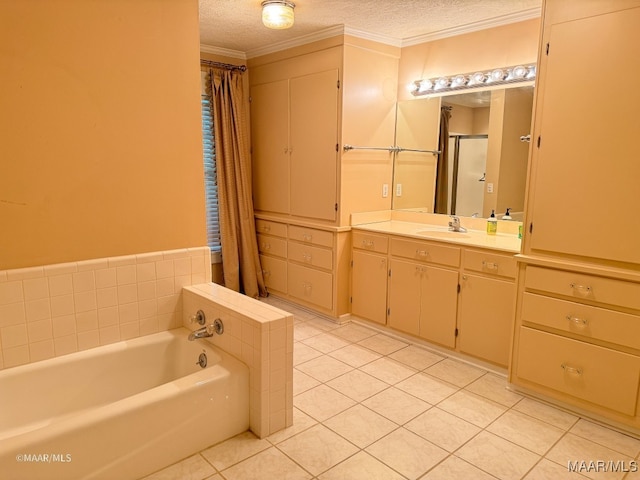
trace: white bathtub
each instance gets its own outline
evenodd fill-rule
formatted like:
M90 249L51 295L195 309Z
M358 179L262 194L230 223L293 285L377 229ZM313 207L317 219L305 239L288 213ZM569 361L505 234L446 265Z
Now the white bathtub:
M137 479L215 443L247 430L249 425L249 370L244 364L204 340L187 341L188 329L181 328L0 371L0 477L8 479ZM203 352L207 355L207 365L204 369L196 363Z

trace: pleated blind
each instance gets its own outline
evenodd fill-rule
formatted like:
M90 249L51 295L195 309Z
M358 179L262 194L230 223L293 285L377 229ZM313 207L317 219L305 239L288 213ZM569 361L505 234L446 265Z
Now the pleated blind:
M211 106L212 100L207 94L201 95L202 117L203 151L204 167L205 194L207 223L207 241L212 251L220 251L221 247L219 222L218 191L216 171L216 159L212 110Z

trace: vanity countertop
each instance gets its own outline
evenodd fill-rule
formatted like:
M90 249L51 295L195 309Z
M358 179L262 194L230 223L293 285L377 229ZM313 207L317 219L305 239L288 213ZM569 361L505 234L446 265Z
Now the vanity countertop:
M516 254L520 252L521 242L517 235L505 234L488 235L483 231L470 229L463 233L449 231L447 227L436 225L395 220L363 224L351 226L353 230L402 236L418 239L449 243L469 247L475 247L510 252Z

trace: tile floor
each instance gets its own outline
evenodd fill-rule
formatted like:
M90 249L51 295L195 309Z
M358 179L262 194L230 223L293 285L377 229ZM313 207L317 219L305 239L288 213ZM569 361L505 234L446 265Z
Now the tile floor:
M543 479L640 479L640 472L633 472L640 461L640 440L505 389L505 377L354 323L341 326L271 297L268 302L294 313L294 426L261 440L248 432L211 447L150 476L144 480L268 480L272 479L369 480L422 479L426 480ZM569 461L579 472L569 471Z

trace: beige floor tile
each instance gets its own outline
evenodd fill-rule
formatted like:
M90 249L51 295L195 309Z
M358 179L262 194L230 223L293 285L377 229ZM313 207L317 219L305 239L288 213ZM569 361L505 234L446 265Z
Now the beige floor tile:
M405 364L417 370L422 370L444 359L442 356L430 352L425 349L412 345L411 345L400 350L398 350L389 355L390 358Z
M555 463L545 459L542 459L524 478L524 480L556 480L563 479L572 480L586 480L587 478L577 473L569 471L566 466L561 466Z
M258 438L250 432L245 432L221 443L205 450L201 453L209 463L210 463L219 471L227 468L272 446L267 440Z
M293 424L292 426L279 431L267 437L268 441L275 445L309 428L318 422L298 409L294 407L293 412Z
M350 323L336 329L332 331L332 334L351 342L357 342L365 339L377 334L376 331L361 325Z
M448 455L446 451L427 441L421 437L401 427L367 448L366 452L411 480L418 478L439 463Z
M481 431L480 428L455 416L448 413L434 406L406 424L405 428L417 434L449 452L453 452Z
M538 419L544 421L564 430L567 430L577 422L579 417L537 400L528 398L525 397L513 407L513 409L521 412Z
M360 448L364 448L371 444L398 428L398 425L382 416L361 405L356 405L327 420L323 424Z
M393 385L417 373L417 371L399 362L392 360L387 357L383 357L363 366L359 369L383 381L390 385Z
M334 358L327 355L323 355L296 366L296 369L312 377L321 382L325 382L344 374L353 369L354 368Z
M524 397L507 389L507 379L503 376L487 373L468 385L465 389L472 392L490 399L505 406L509 407L513 406Z
M394 387L391 387L362 402L362 404L383 416L400 425L404 424L431 407L431 405L409 394Z
M570 463L574 465L581 465L583 461L585 465L600 461L611 462L615 465L631 465L632 458L616 451L573 434L568 433L547 453L546 458L568 469ZM599 467L583 469L572 469L589 478L604 479L621 479L626 474L618 469L614 469L612 464L608 463L601 468Z
M464 387L485 374L485 371L479 368L460 361L448 358L431 366L424 371L426 373L446 381L460 387Z
M581 418L570 430L571 433L588 439L594 442L634 458L640 453L640 440L601 425L589 421Z
M293 394L294 396L317 386L320 385L320 382L314 378L300 371L296 368L294 368L293 373Z
M279 449L309 472L316 476L331 468L357 452L358 448L346 440L322 425L317 425L295 436L288 439L278 445Z
M396 387L433 405L438 403L457 392L458 387L431 376L424 373L419 373L397 384Z
M403 477L367 453L362 451L358 453L332 468L320 476L319 479L324 480L403 480Z
M539 420L514 410L509 410L488 426L486 430L538 454L543 455L564 435L565 431Z
M381 358L381 354L372 351L364 347L356 345L350 345L330 353L329 355L343 362L356 368L364 365L380 358Z
M540 457L533 453L488 432L483 431L458 450L456 455L482 470L491 474L502 480L512 480L521 479L538 461Z
M295 366L305 362L323 355L323 353L308 346L301 342L295 342L293 349L293 365Z
M266 479L291 480L303 480L312 479L311 475L290 459L279 450L274 447L271 447L223 471L224 478L228 480L243 480Z
M294 397L294 406L313 418L318 421L323 421L353 406L356 402L344 395L325 385L318 386Z
M307 322L302 322L298 323L294 323L294 342L302 341L324 333L324 331L312 325Z
M216 475L216 471L201 455L196 454L144 478L144 480L203 480L215 473Z
M463 460L455 456L450 456L420 479L421 480L495 480L495 477L483 471Z
M310 337L301 341L304 344L326 354L344 347L350 344L348 341L331 334L332 333L322 333L322 334Z
M409 344L383 334L378 334L367 338L357 343L362 346L363 346L383 355L388 355L396 351L406 347Z
M333 331L341 326L341 325L337 323L322 317L317 317L309 319L307 323L324 331L327 332Z
M463 390L462 389L438 404L440 408L469 422L480 427L484 428L501 415L507 410L504 406L485 398Z
M352 370L326 383L338 391L358 402L361 402L387 388L388 384L371 376L366 373L359 370Z

